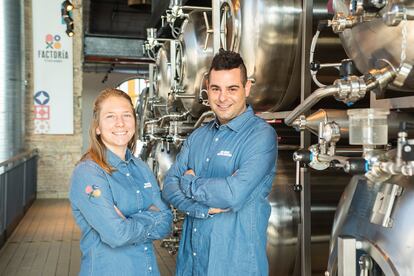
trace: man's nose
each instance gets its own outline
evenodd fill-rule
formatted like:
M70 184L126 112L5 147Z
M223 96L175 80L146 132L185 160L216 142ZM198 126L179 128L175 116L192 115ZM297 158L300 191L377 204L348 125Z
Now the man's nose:
M218 98L220 102L224 102L227 98L227 94L226 91L221 91L219 94L219 98Z

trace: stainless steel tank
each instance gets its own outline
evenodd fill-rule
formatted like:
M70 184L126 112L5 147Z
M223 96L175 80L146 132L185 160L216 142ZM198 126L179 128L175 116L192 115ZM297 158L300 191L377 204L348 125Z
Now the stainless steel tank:
M206 94L201 92L205 88L205 76L208 71L213 56L212 43L212 36L207 34L207 28L205 20L205 15L211 24L211 12L192 11L184 21L181 27L181 33L176 42L170 41L165 42L158 53L156 62L158 70L157 85L158 96L163 104L167 105L166 109L170 111L179 112L189 111L193 117L198 117L209 108L200 103L200 97L206 99ZM174 55L176 67L172 68L172 55ZM169 52L173 43L175 43L175 49L174 53ZM171 81L174 74L175 84Z
M343 193L335 217L330 248L330 256L328 266L329 275L336 275L337 271L337 240L338 236L348 236L354 238L362 243L363 249L358 252L357 256L366 252L370 254L372 259L383 275L414 275L414 240L413 236L414 228L414 222L412 218L412 213L414 209L414 177L400 176L395 176L388 180L382 183L376 183L369 181L365 176L354 176ZM385 203L390 198L388 192L395 185L402 188L401 194L395 197L395 203L392 207L392 211L391 215L392 223L391 227L387 227L371 222L370 218L373 214L375 201L378 201L378 197Z
M248 100L256 111L276 111L289 109L293 102L298 99L300 88L300 24L302 9L302 1L265 0L257 1L224 0L221 7L222 13L222 24L225 28L225 32L222 36L223 47L241 53L246 65L248 76L254 83ZM199 117L206 109L205 105L200 104L200 100L206 100L206 95L202 92L205 75L208 71L212 57L212 35L207 36L207 28L203 11L192 11L184 21L181 28L181 34L178 39L175 56L177 63L176 68L171 68L170 42L166 42L158 53L157 59L158 73L157 85L162 104L167 104L167 109L179 112L189 111L193 117ZM346 56L341 51L342 47L338 38L330 33L325 33L320 37L314 58L321 62L337 62ZM321 19L331 18L326 9L326 1L319 0L314 3L314 26ZM337 71L322 71L321 76L324 81L338 78ZM177 80L177 88L182 91L175 94L175 100L171 96L171 90L174 86L171 82L172 69ZM207 18L211 25L210 13L208 11Z
M300 275L301 269L299 229L300 217L300 193L293 191L293 185L295 182L295 165L292 159L293 151L284 151L280 150L278 159L277 172L269 198L271 206L271 214L267 231L267 252L269 263L269 275L274 276L281 275ZM312 242L311 246L312 264L312 271L313 275L322 275L326 268L326 264L329 254L329 237L336 208L340 195L346 185L349 181L350 177L344 173L334 172L320 172L312 171L311 178L312 187L311 192L311 210L312 224L311 228Z
M168 113L168 107L169 97L171 90L171 65L170 46L170 42L166 40L162 45L160 49L158 50L156 58L156 66L155 87L154 96L156 96L158 101L157 106L157 110L163 115Z
M221 8L227 31L224 48L239 52L243 58L247 69L248 76L254 83L248 100L256 111L280 110L290 105L298 97L298 90L297 81L299 77L298 73L300 58L300 20L302 9L302 1L298 0L289 1L281 0L244 1L240 0L225 0Z
M339 34L342 43L347 54L354 62L361 73L366 73L380 63L381 59L385 59L391 63L396 69L400 66L403 36L403 22L396 26L389 26L385 24L382 16L389 10L393 4L402 4L408 9L414 8L414 1L410 0L402 1L390 0L388 1L376 1L379 3L388 3L385 7L378 11L378 16L369 19L369 21L357 24L350 29L345 30ZM406 62L414 66L414 53L409 46L414 44L414 21L408 20L406 24L407 29L406 54ZM333 0L333 7L335 12L339 12L347 16L351 14L350 7L357 1L345 0ZM411 72L403 87L397 89L400 90L414 92L414 83L413 72Z
M166 173L175 161L177 155L179 151L177 146L171 143L167 147L166 142L158 141L147 144L147 147L141 156L142 159L146 161L150 168L152 169L161 189L163 188L163 183Z
M288 110L299 96L300 89L301 27L302 1L296 0L289 1L283 0L262 0L258 1L238 0L222 0L222 25L226 26L227 33L223 45L227 49L239 52L245 61L248 77L252 80L253 84L250 95L248 100L256 111L273 111ZM330 32L324 32L320 37L314 58L321 63L339 62L344 56L339 39ZM330 18L326 6L327 1L318 0L314 2L313 12L314 30L319 20ZM322 70L321 74L324 81L334 80L339 74L334 70Z
M205 81L205 77L209 69L213 55L212 43L213 37L207 33L207 27L205 21L205 16L211 25L211 13L194 11L189 14L188 18L184 21L181 29L182 33L179 38L181 50L177 52L177 60L180 61L181 65L177 70L180 76L179 86L186 92L182 94L186 96L180 99L186 111L189 111L193 117L198 117L209 108L208 107L200 103L200 100L207 99L206 93L201 91L206 90Z

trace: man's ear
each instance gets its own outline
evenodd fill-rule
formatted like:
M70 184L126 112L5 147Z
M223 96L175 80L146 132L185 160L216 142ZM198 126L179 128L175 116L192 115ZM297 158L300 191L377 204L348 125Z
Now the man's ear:
M245 88L245 94L246 98L250 95L250 91L252 84L250 80L247 80L247 81L244 88Z

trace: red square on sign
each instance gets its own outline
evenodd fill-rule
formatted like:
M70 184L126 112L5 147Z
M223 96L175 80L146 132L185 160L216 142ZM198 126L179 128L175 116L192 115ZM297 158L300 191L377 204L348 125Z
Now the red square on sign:
M48 105L35 105L34 108L34 115L35 115L34 119L37 120L49 120L50 118L50 110Z

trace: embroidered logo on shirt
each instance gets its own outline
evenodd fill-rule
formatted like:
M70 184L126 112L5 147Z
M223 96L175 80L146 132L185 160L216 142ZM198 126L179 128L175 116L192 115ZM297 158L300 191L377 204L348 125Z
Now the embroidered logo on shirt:
M149 182L145 183L144 184L144 188L151 188L152 186L153 185Z
M94 185L88 185L87 187L86 185L85 192L88 194L89 198L93 197L97 197L96 198L101 196L101 191L98 186Z
M232 153L229 151L225 151L223 150L219 152L218 151L217 156L219 156L232 157Z

